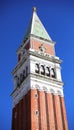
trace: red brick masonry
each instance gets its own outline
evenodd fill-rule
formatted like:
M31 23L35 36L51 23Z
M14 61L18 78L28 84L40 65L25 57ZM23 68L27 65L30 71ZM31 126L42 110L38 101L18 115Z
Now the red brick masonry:
M45 53L47 53L51 55L55 55L54 49L54 45L52 44L47 44L43 42L43 43L39 41L37 40L31 40L30 45L31 43L30 47L35 50L39 51L40 50L39 47L43 44L43 47L47 48L46 49Z
M66 111L64 101L64 97L61 97L57 95L52 95L54 94L47 93L43 91L34 90L30 90L23 98L24 99L20 100L18 104L13 108L12 117L12 130L68 130L67 120L66 115Z

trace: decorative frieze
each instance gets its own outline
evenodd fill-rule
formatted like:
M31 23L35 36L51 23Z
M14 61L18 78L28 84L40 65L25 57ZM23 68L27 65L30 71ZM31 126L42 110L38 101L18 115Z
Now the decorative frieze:
M21 83L21 86L16 88L16 90L12 93L13 101L13 108L23 97L23 96L27 94L30 89L36 89L40 91L45 91L47 93L53 93L54 95L58 95L63 96L63 89L61 85L56 85L56 81L55 83L51 83L46 81L40 80L37 79L37 80L33 78L32 79L29 75L27 78L23 83L22 85Z
M59 63L59 65L62 61L58 58L60 57L53 56L49 54L45 53L41 51L37 51L32 49L30 49L28 53L31 55L41 58L46 60L51 61L54 63Z

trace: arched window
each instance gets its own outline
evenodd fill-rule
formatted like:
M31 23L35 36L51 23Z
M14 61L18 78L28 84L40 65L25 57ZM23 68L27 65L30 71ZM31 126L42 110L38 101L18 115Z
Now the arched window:
M18 63L21 59L21 53L19 53L18 58Z
M35 66L35 72L38 73L39 73L39 64L36 63Z
M21 78L17 77L17 86L21 85L20 84L20 79Z
M47 76L50 76L49 66L48 68L47 66L45 71Z
M55 71L55 69L54 68L50 68L50 75L52 78L56 78Z
M23 80L23 74L21 72L20 77L20 84Z
M18 78L16 74L14 77L14 83L15 89L17 86L17 78Z
M23 80L26 76L26 73L24 69L23 72Z
M25 55L26 51L25 47L24 49L23 47L23 55Z
M43 65L41 65L40 70L42 75L46 74L45 73L45 69Z
M30 43L29 41L25 47L25 48L27 51L30 47Z
M26 66L26 78L28 75L28 66Z

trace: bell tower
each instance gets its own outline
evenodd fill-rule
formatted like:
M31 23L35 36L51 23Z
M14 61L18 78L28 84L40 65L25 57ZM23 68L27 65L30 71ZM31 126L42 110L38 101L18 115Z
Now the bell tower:
M37 15L36 9L34 6L32 17L28 28L26 32L25 36L21 45L18 49L17 52L18 58L18 62L16 66L13 70L12 72L14 79L14 89L11 95L12 95L13 102L12 115L12 130L68 130L68 126L67 121L66 112L64 100L63 87L63 83L61 77L61 66L60 68L61 60L56 56L55 51L55 43L50 37Z

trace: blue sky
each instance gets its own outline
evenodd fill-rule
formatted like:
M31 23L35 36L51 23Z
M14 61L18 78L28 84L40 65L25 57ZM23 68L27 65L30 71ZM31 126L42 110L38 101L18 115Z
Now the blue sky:
M45 27L51 37L56 43L55 50L56 48L56 55L60 57L63 61L61 65L62 69L62 77L64 84L65 103L66 105L67 115L69 127L69 130L73 130L74 128L74 80L74 58L73 60L74 52L74 4L73 0L47 0L12 0L0 0L0 84L1 88L0 93L0 130L11 130L11 126L12 106L12 99L10 95L13 89L13 78L11 74L11 72L17 63L17 58L16 51L17 49L20 45L24 36L26 30L28 26L30 19L32 15L32 7L35 6L37 7L37 13L38 15Z

